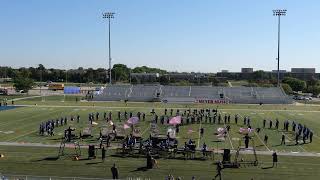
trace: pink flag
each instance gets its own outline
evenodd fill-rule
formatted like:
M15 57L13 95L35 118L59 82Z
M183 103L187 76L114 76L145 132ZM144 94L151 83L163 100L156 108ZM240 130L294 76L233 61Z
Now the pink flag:
M219 137L223 137L226 136L222 133L223 134L218 134L215 136Z
M190 134L196 131L193 131L190 127L188 130L188 134Z
M217 129L218 134L222 134L227 130L224 128L217 128Z
M242 135L243 134L251 133L255 130L254 129L248 128L240 128L239 131Z
M170 125L174 125L181 124L181 116L177 116L172 118L171 118L169 122Z
M125 123L123 127L125 129L129 129L131 127L129 125Z
M239 131L241 133L243 133L247 130L244 128L240 128Z
M137 124L139 122L139 118L137 117L132 117L128 119L127 122L129 124Z

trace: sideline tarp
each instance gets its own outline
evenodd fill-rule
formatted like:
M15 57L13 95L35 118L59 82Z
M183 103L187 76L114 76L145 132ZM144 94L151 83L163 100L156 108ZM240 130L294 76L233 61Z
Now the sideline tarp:
M80 94L80 87L70 86L66 87L64 87L64 94Z

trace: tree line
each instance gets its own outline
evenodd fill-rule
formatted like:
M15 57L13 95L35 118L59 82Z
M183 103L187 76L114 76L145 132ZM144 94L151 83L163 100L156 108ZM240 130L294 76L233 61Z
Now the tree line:
M69 70L50 68L45 68L43 64L39 64L38 67L31 67L27 68L23 67L22 68L2 67L0 65L0 77L4 78L7 77L14 79L22 75L27 78L29 78L37 82L44 82L48 81L57 82L62 82L85 83L104 83L108 82L109 74L108 70L104 68L96 68L98 69L80 67L76 69L69 69ZM161 69L156 68L152 68L145 66L132 68L132 69L123 64L115 64L111 70L112 80L117 81L129 82L129 77L130 73L140 73L144 72L149 73L158 73L163 74L168 72Z
M101 68L96 69L79 67L80 68L66 70L62 69L48 68L41 64L36 67L23 68L1 67L0 65L0 77L8 77L13 79L14 84L17 89L26 91L34 86L35 82L45 82L49 81L56 82L89 83L95 83L103 84L108 82L109 78L109 73L107 69ZM177 79L170 77L170 72L162 69L149 67L145 66L130 68L123 64L114 64L112 70L111 70L113 82L118 82L138 84L143 83L159 83L165 85L171 84L172 85L220 85L224 80L219 79L212 74L201 77L196 77L188 78L188 76L184 79ZM295 91L301 91L311 93L318 95L320 92L320 83L318 79L312 78L306 81L291 77L285 77L282 81L282 87L287 94L291 94ZM247 86L253 87L257 86L268 87L274 87L277 83L276 76L262 71L255 71L247 77L248 82ZM133 73L159 73L159 77L148 79L143 79L129 76ZM190 75L191 73L184 73Z

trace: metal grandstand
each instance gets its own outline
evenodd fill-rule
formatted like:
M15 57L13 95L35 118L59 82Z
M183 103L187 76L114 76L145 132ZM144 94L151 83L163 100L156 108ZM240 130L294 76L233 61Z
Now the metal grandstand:
M92 100L95 101L118 101L122 100L133 101L147 102L154 101L159 101L177 103L189 103L193 102L204 103L232 103L255 104L263 103L264 104L288 104L292 103L291 98L287 96L281 88L273 87L269 88L263 87L228 87L206 86L173 86L151 85L112 85L105 88L102 93L95 95Z

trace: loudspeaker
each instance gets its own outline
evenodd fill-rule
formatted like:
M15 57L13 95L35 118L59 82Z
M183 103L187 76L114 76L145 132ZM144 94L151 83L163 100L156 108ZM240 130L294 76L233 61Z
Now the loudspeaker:
M224 94L222 92L220 95L221 100L222 99L224 98Z
M223 158L223 162L230 162L230 157L231 157L230 153L230 149L224 149Z
M95 158L95 146L93 145L89 145L88 152L88 157L91 158Z

